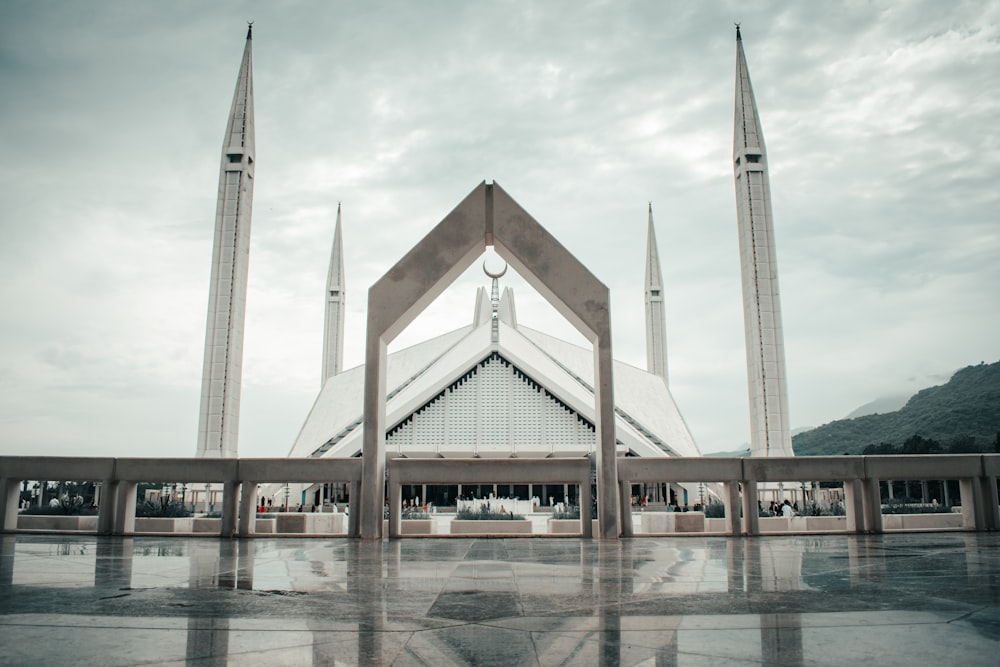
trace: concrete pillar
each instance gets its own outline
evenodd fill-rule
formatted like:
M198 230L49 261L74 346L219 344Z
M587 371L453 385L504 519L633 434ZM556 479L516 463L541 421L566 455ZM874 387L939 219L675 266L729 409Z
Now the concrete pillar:
M972 530L985 530L985 513L982 500L981 488L976 478L959 479L962 508L963 527Z
M13 535L4 535L0 537L0 586L8 586L12 584L15 564L15 559L17 536Z
M744 534L753 536L759 534L759 518L758 499L757 482L754 480L743 480L743 486L742 503L744 523L743 528Z
M742 506L740 498L739 482L735 480L730 480L723 483L726 520L726 531L729 535L738 536L742 534L742 525L741 514Z
M350 495L348 503L348 509L349 513L348 520L348 535L352 537L360 537L359 531L360 521L359 523L360 507L360 482L353 479L350 483Z
M377 318L372 308L372 290L370 290L368 315L364 396L361 502L356 504L352 493L352 517L356 512L360 514L357 536L366 539L380 539L382 535L382 519L385 496L385 476L386 470L385 447L385 410L387 343L375 326Z
M254 482L243 482L241 486L239 508L239 515L237 533L242 537L247 537L252 535L255 531L257 499L258 483Z
M985 476L980 478L985 516L985 528L989 530L1000 530L1000 497L998 499L997 478L992 476Z
M592 491L589 473L580 480L579 491L580 497L579 499L582 537L590 540L593 536L592 509Z
M865 532L865 517L863 495L862 480L855 479L844 481L845 501L845 508L847 528L847 533L861 533Z
M879 482L878 478L870 478L862 482L862 492L864 515L864 523L866 531L872 533L883 533L882 525L881 500Z
M402 486L390 477L388 486L389 496L389 520L388 524L389 530L389 537L394 538L399 537L401 530L401 516Z
M0 531L12 531L17 529L21 480L13 478L5 477L0 479Z
M632 537L634 533L629 491L631 484L629 480L620 480L620 487L619 496L621 500L621 535L624 537ZM598 509L600 515L601 510L600 505Z
M117 482L111 479L107 479L100 482L101 496L98 508L98 522L97 535L111 535L114 530L114 524L115 508L118 484Z
M223 481L223 491L221 521L221 536L226 537L232 537L236 535L237 523L237 515L238 497L240 486L239 482L232 480Z
M118 484L115 502L114 515L114 526L113 535L132 535L134 531L136 505L137 483L132 481L122 480Z

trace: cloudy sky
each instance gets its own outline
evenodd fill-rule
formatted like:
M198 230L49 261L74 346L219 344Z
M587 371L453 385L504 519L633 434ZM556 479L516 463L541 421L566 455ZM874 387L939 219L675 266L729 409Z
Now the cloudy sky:
M642 277L647 201L652 201L666 284L670 381L676 400L703 452L736 449L750 439L731 152L736 20L740 22L768 147L793 428L824 424L873 399L940 383L961 366L1000 359L1000 2L446 2L90 3L5 1L0 11L0 454L188 456L194 455L220 148L249 18L253 18L257 155L240 447L247 457L286 454L319 387L324 285L337 201L343 201L348 293L346 365L361 364L367 288L482 180L497 182L611 288L616 358L645 367ZM395 343L400 346L470 322L475 287L487 281L474 267ZM512 276L521 323L559 335L576 336L522 281Z

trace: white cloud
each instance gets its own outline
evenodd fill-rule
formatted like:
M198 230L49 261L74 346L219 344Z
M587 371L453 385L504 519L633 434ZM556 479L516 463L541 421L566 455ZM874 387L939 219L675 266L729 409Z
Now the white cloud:
M343 201L348 290L347 364L361 363L366 289L481 180L496 180L612 289L616 357L644 366L641 290L646 201L653 201L667 290L671 386L695 436L706 450L733 449L747 440L746 386L731 160L734 18L740 21L769 151L794 426L826 422L879 395L914 389L963 365L997 358L998 227L1000 159L995 71L1000 70L1000 6L988 3L633 3L543 4L301 4L288 8L242 3L205 7L109 3L0 6L0 119L0 201L0 346L0 444L8 453L193 453L219 148L248 16L253 16L258 157L256 174L241 448L247 454L284 454L311 404L319 374L323 287L337 201ZM415 338L471 318L473 289L484 282L473 269L405 334ZM520 320L536 328L570 332L526 287L516 285Z

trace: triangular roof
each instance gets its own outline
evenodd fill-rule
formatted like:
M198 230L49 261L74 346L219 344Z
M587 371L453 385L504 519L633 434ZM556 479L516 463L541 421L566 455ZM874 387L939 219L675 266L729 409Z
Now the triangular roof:
M385 428L390 435L404 422L430 421L427 411L444 391L454 392L453 402L469 401L463 392L475 391L473 383L462 379L494 355L510 366L509 392L519 392L526 378L540 387L534 411L550 409L542 406L550 402L573 417L566 424L581 420L594 427L593 351L526 327L509 325L504 316L499 321L499 343L491 342L491 318L480 318L478 327L464 327L389 355ZM662 377L620 362L615 362L615 430L619 453L642 456L701 455ZM319 395L291 451L293 457L321 456L348 457L359 455L362 447L362 405L363 367L356 367L329 379ZM564 440L563 447L552 447L527 438L513 437L510 451L478 451L471 440L464 448L453 443L440 449L394 443L391 435L387 443L388 455L461 457L479 455L561 456L582 455L595 450L596 441ZM469 426L458 423L468 419L482 419L485 404L480 400L475 414L450 411L448 428L458 431ZM507 417L492 415L496 419L524 420L526 416L511 412ZM508 288L504 294L513 310L513 294ZM496 391L496 379L490 384Z

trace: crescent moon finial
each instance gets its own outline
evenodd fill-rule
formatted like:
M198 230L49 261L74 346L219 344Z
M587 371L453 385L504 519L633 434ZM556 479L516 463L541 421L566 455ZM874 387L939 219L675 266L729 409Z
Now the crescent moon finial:
M486 260L484 260L483 265L483 270L485 274L489 277L493 279L499 279L506 274L508 267L506 261L502 271L496 274L489 271L486 264Z

